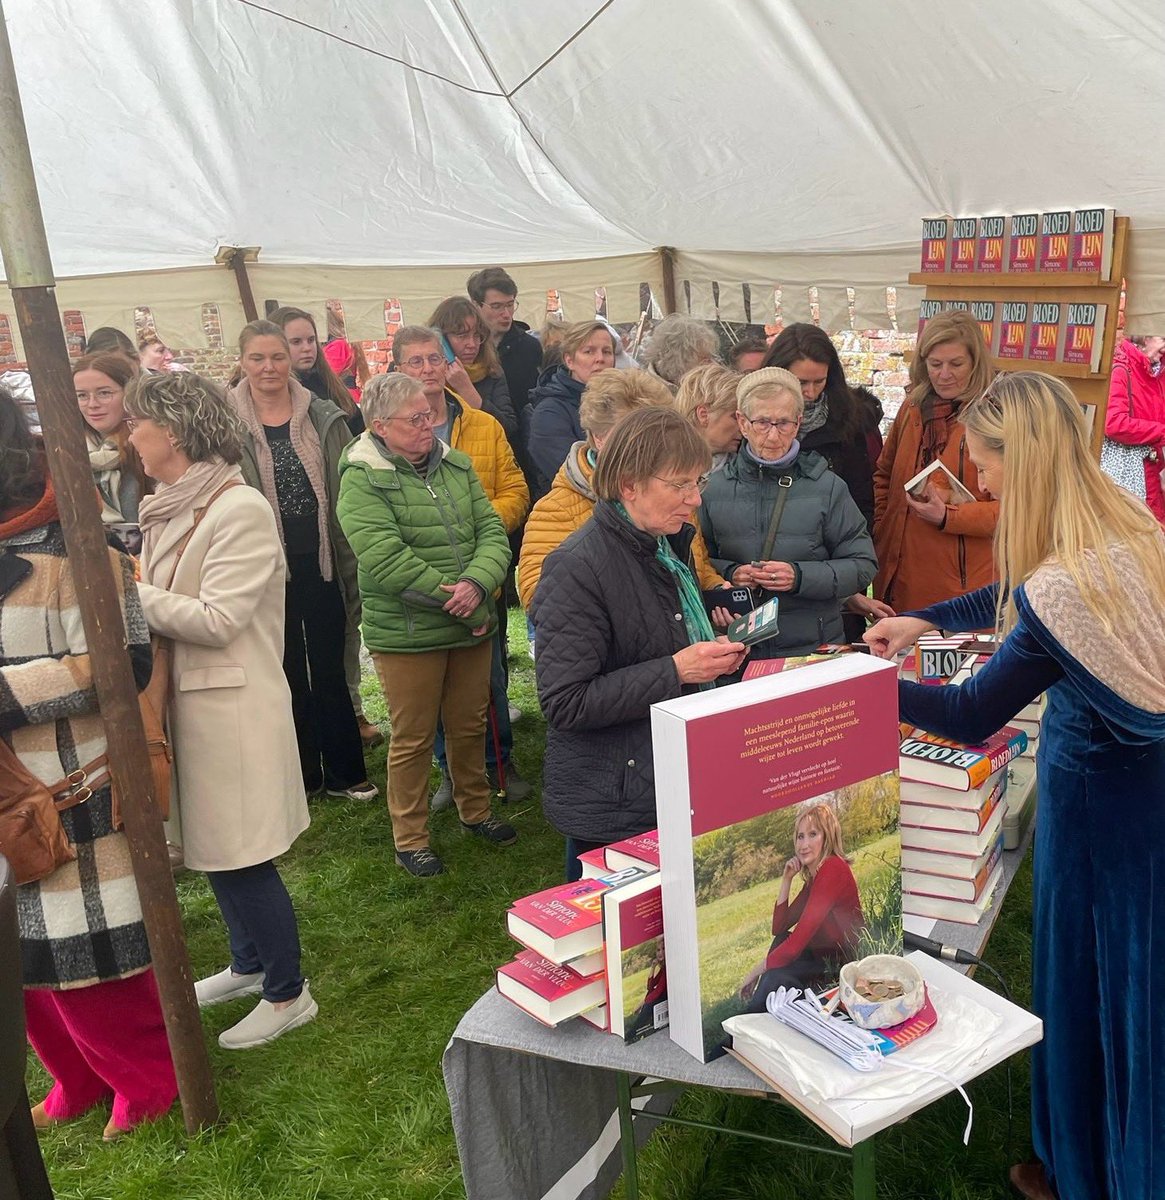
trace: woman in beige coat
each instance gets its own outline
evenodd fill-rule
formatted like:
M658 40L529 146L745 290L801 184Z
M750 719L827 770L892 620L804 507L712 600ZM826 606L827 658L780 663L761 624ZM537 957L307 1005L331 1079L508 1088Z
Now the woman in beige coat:
M140 595L151 631L174 641L168 723L174 747L186 866L206 872L230 933L231 966L195 985L201 1006L262 992L257 1008L218 1038L223 1047L233 1049L261 1045L314 1018L318 1009L301 974L298 930L291 901L272 860L287 851L309 822L286 678L282 669L285 562L272 510L262 494L245 486L240 468L243 429L225 397L212 383L191 373L141 377L126 396L132 442L158 487L138 513L143 533Z

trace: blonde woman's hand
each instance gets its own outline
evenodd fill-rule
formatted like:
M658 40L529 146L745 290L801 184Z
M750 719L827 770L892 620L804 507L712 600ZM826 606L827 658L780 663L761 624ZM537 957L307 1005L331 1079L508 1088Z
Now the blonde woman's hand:
M877 657L888 659L916 642L920 635L937 627L921 618L902 616L895 616L880 620L863 634L863 639L871 648L871 652Z

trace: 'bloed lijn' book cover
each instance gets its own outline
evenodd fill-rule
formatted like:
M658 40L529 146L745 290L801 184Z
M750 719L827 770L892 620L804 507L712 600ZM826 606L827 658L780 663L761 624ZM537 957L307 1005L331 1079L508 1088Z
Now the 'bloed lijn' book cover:
M671 1038L704 1062L715 1055L723 1042L722 1020L743 1012L764 1010L765 997L778 986L821 987L834 981L842 963L872 953L900 953L901 931L897 693L894 666L866 655L851 654L652 707Z

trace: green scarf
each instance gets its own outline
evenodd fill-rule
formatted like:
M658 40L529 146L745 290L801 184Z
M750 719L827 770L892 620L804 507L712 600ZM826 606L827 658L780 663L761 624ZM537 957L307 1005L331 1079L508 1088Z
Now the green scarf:
M701 591L694 576L688 566L679 559L665 536L661 535L657 538L656 558L675 578L689 644L717 639L704 605ZM633 524L623 504L619 501L615 507L629 524ZM716 686L713 682L698 684L700 690L710 690Z

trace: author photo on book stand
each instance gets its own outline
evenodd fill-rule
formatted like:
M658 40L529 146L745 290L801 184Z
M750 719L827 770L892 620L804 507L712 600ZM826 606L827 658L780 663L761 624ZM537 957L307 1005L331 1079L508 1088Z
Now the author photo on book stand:
M1047 698L1038 755L1038 812L1034 846L1033 1009L1044 1021L1044 1037L1032 1052L1032 1131L1035 1160L1012 1167L1013 1185L1026 1197L1144 1198L1165 1194L1165 1063L1153 1049L1155 1018L1150 1006L1165 988L1165 538L1153 514L1103 474L1092 452L1081 408L1064 382L1036 372L1001 376L961 413L967 452L977 471L979 491L1000 500L995 555L1000 583L879 622L865 636L876 654L891 658L926 631L998 628L1003 643L983 668L959 688L899 683L901 720L966 744L982 741L1042 692Z
M543 807L548 822L566 838L567 881L581 877L580 853L657 828L650 705L715 685L716 679L736 673L747 655L745 646L717 637L705 609L692 558L692 510L699 507L712 457L702 433L672 409L652 406L633 412L616 426L596 463L592 483L597 500L592 517L546 558L531 609L538 647L536 673L539 698L547 723Z
M818 802L801 813L794 824L793 853L784 866L772 917L773 940L765 956L741 984L740 995L747 1012L765 1012L768 995L779 988L819 988L835 980L841 965L857 957L859 939L865 923L857 883L844 849L842 830L836 812L827 804ZM790 899L794 879L802 885L795 898Z

